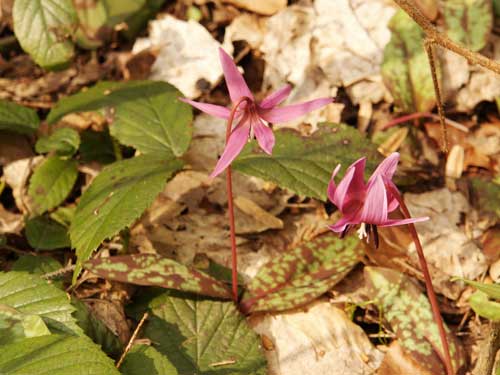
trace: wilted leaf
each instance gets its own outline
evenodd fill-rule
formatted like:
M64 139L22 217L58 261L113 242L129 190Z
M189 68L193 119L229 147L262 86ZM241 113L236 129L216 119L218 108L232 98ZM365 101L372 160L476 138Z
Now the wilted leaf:
M309 137L301 137L297 132L287 129L275 131L276 143L271 156L262 152L256 153L250 152L255 143L248 145L232 165L234 169L245 174L259 177L275 183L281 187L289 189L298 194L321 199L325 199L327 186L333 170L338 163L348 166L361 155L368 157L368 170L372 169L380 158L376 151L375 146L368 141L355 129L345 125L323 124L318 131Z
M160 353L153 347L145 345L135 345L127 354L120 368L122 374L127 375L147 374L150 375L178 375L176 368L170 363L166 356L165 356Z
M58 335L53 334L45 336L24 339L12 344L3 346L0 358L0 373L7 374L69 375L120 375L119 371L115 367L113 361L104 354L99 347L85 337Z
M76 25L77 21L76 13L71 0L15 0L13 8L13 13L14 31L21 46L25 51L31 55L35 62L45 68L60 68L67 64L72 58L74 54L74 47L71 41L71 37L72 31Z
M488 299L488 295L480 290L479 290L470 296L469 301L470 305L475 312L479 315L491 320L496 321L500 321L500 302L492 301Z
M66 293L42 279L37 275L29 274L25 272L9 271L11 272L0 272L0 304L7 305L17 309L20 313L41 315L45 322L52 321L58 322L76 333L81 333L80 329L76 324L71 314L75 309L70 303Z
M32 109L19 105L15 103L0 99L0 130L6 130L23 134L33 134L38 129L40 121L36 112Z
M303 305L313 300L323 294L344 278L344 277L358 262L363 253L363 247L355 236L341 239L331 233L327 233L301 245L275 258L261 268L257 274L249 283L241 304L244 310L248 312L267 311L280 311Z
M31 247L38 250L52 250L71 246L67 228L45 217L36 217L28 220L26 223L25 232L27 240Z
M150 304L152 311L144 329L144 335L153 341L153 346L171 362L180 374L201 374L262 375L266 374L266 361L263 356L259 338L250 328L247 324L244 317L238 312L233 302L222 302L216 301L175 297L166 293L153 300Z
M493 21L493 12L492 5L490 0L449 0L442 3L443 7L444 17L446 29L446 34L453 40L462 44L473 51L479 51L485 46L487 42L492 29Z
M391 92L399 111L408 113L429 111L435 104L434 92L430 68L423 45L423 40L424 34L421 28L403 11L399 10L392 18L389 25L392 33L390 42L385 47L382 68L382 75L386 84Z
M14 263L11 270L14 271L22 271L27 272L33 274L37 274L41 275L55 271L61 269L62 267L61 263L52 257L39 255L38 256L32 255L23 255Z
M100 245L102 241L114 235L120 230L129 225L142 214L145 209L151 204L156 196L164 187L169 177L177 170L182 167L182 162L178 160L164 160L148 155L142 155L134 158L117 162L107 166L95 179L82 196L76 210L70 229L71 245L76 248L77 262L74 277L75 281L81 269L83 262L87 260L95 249Z
M32 201L31 208L35 214L41 214L57 206L65 200L73 187L78 175L77 162L71 159L63 159L57 156L50 156L43 163L36 168L30 180L28 194Z
M80 138L79 133L75 130L71 128L61 128L56 130L53 134L39 139L35 145L35 149L37 153L47 153L53 151L57 154L63 156L72 156L78 149L80 142Z
M26 337L34 337L46 335L50 335L50 332L40 316L31 314L24 314L9 306L5 305L0 305L0 345L2 346L19 340Z
M365 278L368 283L368 297L377 304L395 332L403 349L413 356L415 360L422 364L433 373L444 373L444 366L440 359L445 357L442 353L438 356L435 350L442 350L438 327L434 320L429 302L427 298L408 277L401 273L387 268L365 267ZM465 363L463 352L456 339L445 325L453 366L458 371Z
M115 280L139 285L156 286L204 295L214 297L231 299L231 294L224 284L208 275L170 259L154 254L133 254L135 255L118 256L94 259L87 262L84 266L93 273L108 280Z

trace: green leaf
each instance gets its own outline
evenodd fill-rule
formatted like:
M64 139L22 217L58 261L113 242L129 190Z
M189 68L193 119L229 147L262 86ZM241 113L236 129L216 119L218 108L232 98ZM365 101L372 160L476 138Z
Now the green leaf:
M250 153L256 142L250 143L232 164L234 169L245 174L258 177L275 183L281 187L289 189L298 194L325 200L327 187L333 170L339 162L346 167L361 156L366 156L368 160L368 170L373 169L380 158L374 146L354 128L343 125L323 124L311 137L302 137L293 130L285 129L275 132L276 141L272 156L261 152Z
M0 130L6 130L29 135L34 133L38 129L40 121L36 112L32 109L19 105L15 103L0 99Z
M8 272L0 272L0 304L8 305L16 309L22 313L40 315L46 322L51 321L58 322L76 333L81 333L80 329L76 324L71 314L74 311L65 292L50 284L36 275L23 272L12 271Z
M472 185L472 189L474 193L476 200L477 205L480 211L493 216L495 220L500 216L500 184L480 178L475 177L470 179Z
M28 273L41 275L52 272L58 270L62 268L62 264L58 261L50 256L34 255L23 255L14 263L11 270L14 271L23 271Z
M103 0L98 1L92 0L79 0L76 10L79 21L79 27L75 35L77 43L80 47L88 49L94 49L101 46L103 41L106 37L110 36L112 29L105 27L107 16L106 8Z
M96 132L91 130L86 130L81 135L80 155L82 162L87 162L96 161L102 164L108 164L115 161L116 159L113 149L113 145L111 137L107 131Z
M349 237L341 239L331 233L327 233L301 245L276 257L260 269L257 274L249 283L241 304L243 311L247 312L270 311L282 311L303 305L322 295L343 279L346 274L358 263L364 252L363 247L357 237Z
M102 241L114 235L122 229L133 223L153 201L158 193L162 191L168 178L176 171L182 167L182 162L178 160L162 160L150 155L142 155L134 158L117 162L107 166L95 179L82 196L76 210L74 218L70 228L70 235L72 246L76 248L77 262L73 280L75 281L83 264Z
M474 287L487 295L488 297L493 298L500 301L500 284L488 284L462 278L454 278L460 280L461 280L470 285Z
M462 44L473 51L480 51L486 44L492 31L493 21L493 12L491 0L448 0L442 3L446 30L446 34L454 41Z
M65 200L71 191L78 175L77 162L71 159L63 159L57 156L50 156L41 165L36 168L30 180L28 194L32 201L31 207L34 213L39 215L57 206Z
M494 13L495 17L499 17L500 15L500 0L493 0L493 5ZM499 369L500 371L500 366Z
M204 295L214 297L231 299L231 293L223 283L196 269L189 267L170 259L154 254L134 254L136 255L115 256L107 258L99 258L86 262L85 267L95 274L106 279L148 286L156 286Z
M68 235L68 231L67 228L45 217L36 217L26 221L25 233L30 246L38 250L52 250L61 248L70 247L71 245Z
M390 43L386 44L381 70L382 76L393 97L399 111L408 113L429 111L435 106L435 100L431 72L423 45L424 32L404 11L400 10L393 17L388 25L392 32Z
M59 207L49 215L51 219L60 224L66 227L69 227L73 219L76 209L76 205L72 205L70 206L61 206Z
M27 337L36 337L46 335L50 335L50 331L44 323L42 318L37 315L29 314L24 314L9 306L5 305L0 305L0 346L6 345Z
M93 340L96 344L100 345L105 353L112 356L119 356L122 351L122 344L118 338L102 321L95 317L93 313L85 303L75 298L72 298L72 303L76 310L73 314L77 322L78 326L82 328L85 334Z
M500 321L500 303L498 302L488 300L488 295L480 290L479 290L472 294L469 298L469 302L472 309L479 315L493 321Z
M74 48L71 38L72 31L77 23L77 17L71 0L15 0L12 12L15 34L23 50L30 54L36 63L45 68L52 69L61 68L68 64L74 55Z
M78 149L80 142L80 138L79 133L75 130L71 128L58 128L54 133L49 136L43 137L38 140L35 146L36 153L47 153L53 151L58 155L63 156L71 156L75 154Z
M150 304L152 311L144 329L144 335L152 341L154 347L168 358L180 374L220 375L266 375L266 361L263 355L259 337L248 326L244 317L238 311L233 302L222 302L216 301L175 297L166 293L153 300Z
M376 267L365 267L364 271L368 286L368 294L371 300L376 303L393 330L396 334L399 342L403 349L432 374L444 373L445 369L440 358L444 358L442 352L439 357L435 350L442 350L441 342L438 327L434 320L430 304L427 298L413 282L410 278L397 271L386 268ZM459 369L465 365L465 360L463 350L450 330L445 326L453 367L459 374Z
M94 344L88 338L53 334L51 335L25 339L2 347L2 354L0 358L0 374L15 374L24 375L28 374L47 375L120 375L119 371L115 367L113 361L109 358Z
M165 356L161 354L153 347L145 345L135 345L127 354L120 369L122 374L127 375L147 374L150 375L178 375L178 372Z
M166 0L147 0L141 9L130 16L125 21L128 27L126 29L122 30L122 34L129 40L134 40L139 33L147 26L147 22L155 16L161 9ZM121 0L112 0L118 2Z

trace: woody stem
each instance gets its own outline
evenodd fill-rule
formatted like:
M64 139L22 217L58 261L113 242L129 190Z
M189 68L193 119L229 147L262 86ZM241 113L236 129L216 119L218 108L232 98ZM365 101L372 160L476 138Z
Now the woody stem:
M429 298L434 319L438 327L440 338L443 350L443 356L440 355L445 365L447 375L454 375L454 372L449 347L445 330L436 295L433 286L431 278L420 240L414 224L410 223L408 227L416 248L421 268L423 274L428 297ZM389 183L389 188L398 202L401 210L405 217L409 219L411 216L407 207L402 197L397 189Z
M233 299L235 303L238 303L238 286L237 259L236 236L235 230L234 209L233 201L232 180L231 165L229 165L226 170L226 186L227 192L228 208L230 231L231 250L232 260L232 289ZM226 131L226 144L227 146L232 130L232 126L235 115L239 105L250 100L246 97L242 97L236 102L231 111L228 119Z

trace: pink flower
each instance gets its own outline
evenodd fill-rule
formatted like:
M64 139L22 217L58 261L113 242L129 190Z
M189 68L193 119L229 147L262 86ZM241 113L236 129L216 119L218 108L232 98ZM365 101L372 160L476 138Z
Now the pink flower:
M233 106L238 105L235 118L237 125L233 128L223 153L210 177L215 177L228 167L241 151L249 138L255 136L259 145L267 154L271 154L275 141L274 135L270 127L270 123L286 122L333 102L333 98L324 98L279 108L275 108L288 97L291 91L291 86L287 85L263 99L260 103L256 102L244 79L231 58L221 47L219 53L224 76ZM227 107L193 101L185 98L181 100L210 115L228 120L231 112ZM247 100L241 102L242 98Z
M365 157L359 159L348 168L343 178L336 187L334 179L340 168L340 164L334 169L328 188L327 194L330 201L336 205L343 215L337 222L329 227L332 231L345 234L352 225L362 224L360 236L369 235L372 228L376 246L378 245L377 226L383 227L401 225L429 220L428 217L401 219L389 219L388 214L398 208L399 204L394 194L398 192L397 188L392 181L399 159L399 153L395 152L381 162L366 184L364 181Z

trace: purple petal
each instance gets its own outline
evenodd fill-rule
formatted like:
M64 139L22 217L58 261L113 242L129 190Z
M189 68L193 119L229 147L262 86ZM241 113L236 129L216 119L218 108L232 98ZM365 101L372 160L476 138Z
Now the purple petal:
M370 179L374 178L378 174L382 174L386 179L392 180L393 176L396 171L400 156L399 152L394 152L383 160L378 166L372 175Z
M421 222L426 221L430 219L429 217L417 217L419 218L399 219L390 219L386 220L384 224L379 225L380 227L384 227L395 226L413 223Z
M283 87L268 96L262 100L259 104L260 108L265 109L270 109L274 107L284 101L289 95L292 89L291 85L288 85L288 84Z
M248 140L250 129L250 127L244 118L238 125L232 132L227 143L223 153L220 158L215 168L210 177L214 178L227 168L235 158L236 158L243 148Z
M294 119L314 110L322 107L333 102L333 98L322 98L298 104L291 105L278 108L266 109L260 109L259 114L262 118L271 123L280 123L289 121Z
M332 175L328 185L327 191L327 195L330 201L333 203L335 198L335 193L337 188L335 184L334 178L338 173L341 167L341 164L338 164L332 173Z
M235 103L241 98L246 97L253 99L253 96L240 72L238 70L232 58L221 48L219 48L219 54L222 67L226 83L232 102Z
M366 157L362 157L349 166L344 177L340 182L333 197L333 203L345 214L347 211L349 202L353 204L349 204L349 212L356 211L364 198L366 187L364 183L364 172L366 161Z
M275 142L275 138L273 132L269 127L262 123L262 122L259 118L255 116L252 120L251 126L253 127L253 130L260 147L268 154L272 154L272 152Z
M352 224L359 224L359 222L353 221L351 217L343 216L342 218L338 220L335 224L328 226L329 229L337 233L340 233L344 231L347 225Z
M360 221L369 224L383 225L387 220L388 211L387 210L387 193L383 179L381 175L377 175L373 183L368 186L363 208L359 217Z
M230 111L228 108L221 106L206 103L202 103L198 102L185 98L179 98L179 100L186 103L191 105L196 108L210 115L220 118L224 119L228 119L230 115Z

